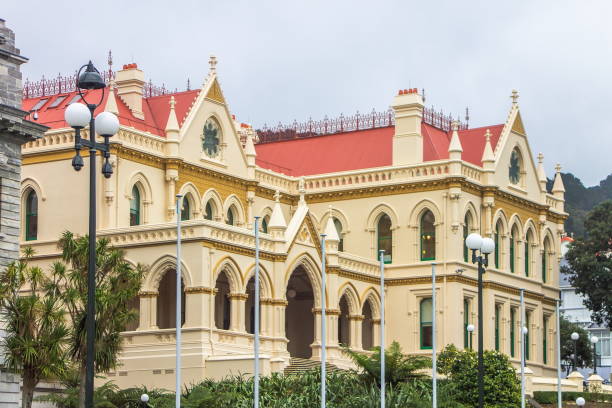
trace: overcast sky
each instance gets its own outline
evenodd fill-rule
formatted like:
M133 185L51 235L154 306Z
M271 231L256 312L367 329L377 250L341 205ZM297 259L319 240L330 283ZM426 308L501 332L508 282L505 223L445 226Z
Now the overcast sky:
M611 173L612 133L612 1L406 1L265 1L105 0L101 2L66 0L2 0L0 15L16 33L17 45L31 61L23 66L24 80L72 72L90 58L100 68L105 68L108 50L112 50L115 68L134 61L155 84L184 89L188 77L193 87L200 85L208 71L208 55L217 55L219 79L233 114L255 126L336 115L387 109L398 88L426 88L427 104L461 116L469 105L471 127L503 123L509 110L511 89L519 90L521 111L534 156L543 151L549 178L557 162L591 186Z

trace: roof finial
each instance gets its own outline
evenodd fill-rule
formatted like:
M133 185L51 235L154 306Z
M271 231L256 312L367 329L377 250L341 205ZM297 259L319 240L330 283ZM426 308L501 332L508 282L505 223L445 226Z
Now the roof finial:
M218 61L217 60L216 56L212 55L211 55L209 59L210 71L212 73L216 72L216 66Z
M451 123L451 130L453 131L457 131L459 126L459 122L457 120L453 120Z
M488 128L485 133L485 138L487 143L489 143L490 142L491 134L490 130Z
M513 88L511 97L513 105L516 105L518 102L519 94L517 90Z
M190 89L190 80L191 79L187 78L187 91L191 90Z
M469 109L467 106L465 109L465 115L466 127L468 127L469 123L469 118L470 120L469 113Z
M425 103L426 99L425 89L423 87L422 90L422 96L423 104Z
M561 166L558 162L555 167L555 169L556 173L560 173L562 168L561 167Z
M543 153L540 152L537 157L539 165L540 164L542 164L544 159L544 157Z
M170 107L173 111L175 108L175 106L176 102L174 96L171 96L169 103L170 105Z

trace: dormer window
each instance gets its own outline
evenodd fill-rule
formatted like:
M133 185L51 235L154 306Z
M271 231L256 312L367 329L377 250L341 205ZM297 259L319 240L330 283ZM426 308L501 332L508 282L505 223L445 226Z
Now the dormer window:
M60 105L67 97L68 96L64 95L62 96L58 96L51 104L48 108L54 108Z
M49 99L47 98L43 98L45 99L41 99L29 110L33 111L36 111L41 109Z

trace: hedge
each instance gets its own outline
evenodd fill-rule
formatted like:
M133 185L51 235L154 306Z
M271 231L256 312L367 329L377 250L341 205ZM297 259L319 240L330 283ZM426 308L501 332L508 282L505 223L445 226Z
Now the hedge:
M562 392L562 401L575 401L578 397L582 397L588 402L612 402L612 394L597 393L581 392ZM546 404L552 404L557 402L557 391L535 391L533 396L535 400L539 403Z

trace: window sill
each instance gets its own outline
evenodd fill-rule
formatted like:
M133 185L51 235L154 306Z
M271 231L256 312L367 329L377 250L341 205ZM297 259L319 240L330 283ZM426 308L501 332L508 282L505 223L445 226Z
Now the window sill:
M203 153L202 153L200 157L200 161L220 167L225 168L227 168L227 165L216 159L210 157Z
M516 185L510 184L509 183L508 188L511 190L522 193L523 194L527 194L527 191L523 188Z

